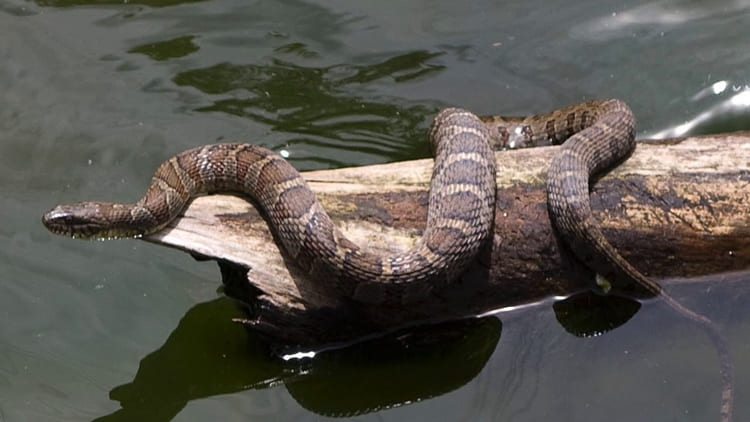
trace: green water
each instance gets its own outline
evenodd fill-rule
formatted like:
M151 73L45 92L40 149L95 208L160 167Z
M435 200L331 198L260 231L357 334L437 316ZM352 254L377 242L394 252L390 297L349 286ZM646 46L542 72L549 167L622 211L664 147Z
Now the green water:
M558 323L552 302L486 319L323 354L313 360L285 362L270 355L263 340L227 321L241 313L217 291L221 283L215 264L194 262L188 255L136 241L82 242L49 235L38 221L43 212L57 203L86 199L137 199L160 161L189 147L221 140L245 140L288 152L291 163L303 170L426 158L425 130L437 109L455 104L480 113L526 114L592 98L617 97L628 102L639 119L639 135L662 136L750 129L750 4L746 1L514 1L510 2L386 1L218 1L0 0L0 357L0 421L316 420L325 415L355 415L362 420L427 420L598 421L668 420L713 421L718 419L719 383L715 353L701 331L659 304L647 303L623 326L595 338L575 337ZM672 289L681 301L713 318L727 335L737 366L737 421L748 417L750 326L747 289L739 285L694 285Z

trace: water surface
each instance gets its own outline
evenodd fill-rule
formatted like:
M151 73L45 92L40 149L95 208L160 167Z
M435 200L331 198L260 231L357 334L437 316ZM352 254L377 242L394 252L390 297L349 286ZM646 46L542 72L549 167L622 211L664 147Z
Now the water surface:
M262 340L226 321L241 313L217 291L220 277L213 263L197 263L185 254L136 241L80 242L49 235L38 220L55 203L86 199L137 199L160 161L186 148L221 140L244 140L286 151L295 167L306 170L426 158L425 131L437 109L455 104L481 114L527 114L593 98L617 97L629 102L639 120L639 136L668 136L750 129L750 1L544 1L476 2L422 1L380 2L319 1L39 0L0 0L0 256L0 421L143 420L314 420L323 415L355 415L362 420L693 420L717 421L719 386L715 354L701 330L657 304L645 303L627 323L599 337L572 336L558 321L551 303L441 330L447 340L427 342L434 334L393 339L377 347L364 345L309 361L286 363L270 356ZM689 285L672 290L680 300L715 320L727 334L737 365L737 421L747 417L749 327L748 298L741 286Z

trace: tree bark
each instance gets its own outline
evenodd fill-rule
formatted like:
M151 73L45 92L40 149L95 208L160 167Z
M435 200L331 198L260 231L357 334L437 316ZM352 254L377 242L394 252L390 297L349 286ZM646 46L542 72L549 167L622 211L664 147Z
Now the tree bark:
M593 275L577 263L555 238L547 212L545 185L547 166L558 147L498 152L497 199L494 239L461 280L437 292L431 299L406 306L389 308L352 303L327 291L323 282L306 279L280 251L265 221L251 202L235 196L215 195L195 199L183 215L162 232L144 239L180 249L220 262L226 293L248 306L254 328L282 343L309 346L348 341L423 322L454 319L537 301L550 296L568 295L592 287ZM637 268L657 280L668 276L688 279L711 274L743 271L750 266L750 131L705 137L641 142L632 157L594 185L591 197L593 210L610 242ZM432 159L303 173L336 223L352 241L375 250L390 251L404 249L415 243L424 227Z

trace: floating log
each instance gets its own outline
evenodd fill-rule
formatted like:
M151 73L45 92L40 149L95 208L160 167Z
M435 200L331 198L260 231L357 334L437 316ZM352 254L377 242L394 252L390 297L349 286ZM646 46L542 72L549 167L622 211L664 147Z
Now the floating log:
M567 295L592 287L594 276L574 260L554 236L547 212L545 186L547 166L558 147L498 151L497 200L494 238L462 279L436 292L430 299L401 307L384 307L354 303L327 290L324 281L308 280L280 250L266 222L251 202L237 196L217 195L195 198L183 215L162 232L143 238L148 241L177 248L220 262L226 294L247 305L250 315L248 321L255 329L281 343L310 347L330 343L345 342L424 322L455 319L485 313L501 308L534 302L550 296ZM712 274L741 271L750 268L750 131L710 136L641 142L632 158L594 184L591 204L608 240L639 269L653 278L673 277L692 278ZM414 244L423 230L427 212L428 187L433 161L432 159L303 173L336 223L350 239L375 251L403 250Z

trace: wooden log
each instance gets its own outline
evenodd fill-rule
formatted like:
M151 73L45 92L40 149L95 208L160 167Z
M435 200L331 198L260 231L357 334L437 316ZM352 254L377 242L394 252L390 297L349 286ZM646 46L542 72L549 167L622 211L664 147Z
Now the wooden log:
M235 196L215 195L195 199L182 216L161 232L144 240L178 248L220 262L226 293L248 306L254 328L282 343L309 346L348 341L413 324L483 314L499 308L529 303L554 295L567 295L592 287L593 276L558 245L547 215L545 185L547 166L557 147L498 152L497 199L494 239L461 280L437 292L431 299L401 307L364 306L336 296L326 288L325 280L308 280L280 251L265 221L251 202ZM750 131L730 134L640 143L632 158L596 183L592 192L592 207L607 237L636 267L652 277L692 277L750 269ZM403 250L414 244L424 226L432 159L303 173L341 230L353 241L379 251Z

